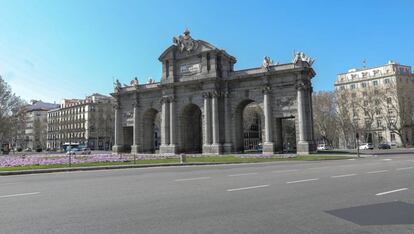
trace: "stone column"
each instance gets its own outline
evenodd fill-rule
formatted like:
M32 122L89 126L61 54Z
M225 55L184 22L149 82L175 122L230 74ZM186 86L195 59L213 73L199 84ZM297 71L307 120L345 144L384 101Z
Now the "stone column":
M212 149L211 147L212 153L219 154L221 153L221 149L219 132L220 130L219 125L219 106L218 101L220 94L219 92L214 92L212 95L212 103L211 101L212 107Z
M175 99L176 98L172 97L170 99L170 117L170 143L169 147L170 149L170 153L176 153L176 120Z
M140 139L139 135L140 131L140 125L139 112L138 101L136 100L135 104L134 102L133 115L134 122L133 131L133 144L131 147L131 153L139 153L141 150L140 143Z
M307 114L308 116L308 111L306 107L307 105L307 100L308 95L306 94L308 87L307 83L304 81L299 81L298 85L297 86L297 109L299 137L299 141L297 144L297 154L309 154L308 130L308 119Z
M225 108L224 106L225 122L225 126L224 130L225 134L225 142L223 146L224 153L231 153L232 149L231 128L232 130L233 126L231 126L231 114L230 97L230 93L227 91L224 96L224 102Z
M114 124L114 144L112 148L112 151L118 153L122 151L123 147L123 139L122 119L122 115L120 102L118 97L116 101L115 107Z
M161 146L159 147L164 147L170 144L170 140L169 123L169 106L168 99L164 97L161 101L162 101L161 112Z
M264 109L265 129L265 141L263 144L263 154L274 154L274 146L272 134L273 127L272 126L272 113L270 95L271 90L270 87L265 87L263 90L264 99L263 106L264 104Z
M203 153L210 153L211 143L211 132L212 128L211 123L211 94L207 92L205 93L203 93L204 103L204 115L203 128L204 132L203 147Z

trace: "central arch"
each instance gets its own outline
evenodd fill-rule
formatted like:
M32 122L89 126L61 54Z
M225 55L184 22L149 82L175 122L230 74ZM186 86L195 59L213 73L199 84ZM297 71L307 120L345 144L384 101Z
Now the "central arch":
M183 108L181 119L182 123L181 124L181 140L182 144L181 151L185 153L201 153L202 149L202 114L201 110L197 105L193 104L189 104Z
M264 131L262 131L264 120L264 115L262 109L258 103L251 99L247 99L240 102L237 106L235 110L234 121L234 129L235 141L234 148L236 152L257 151L261 151L261 147L263 142L263 137Z

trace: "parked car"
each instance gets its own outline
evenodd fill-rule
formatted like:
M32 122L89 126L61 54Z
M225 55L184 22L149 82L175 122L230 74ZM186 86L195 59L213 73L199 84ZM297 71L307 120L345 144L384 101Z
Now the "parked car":
M359 149L362 150L366 150L370 149L370 150L374 149L373 144L371 143L364 143L360 145L359 144Z
M317 150L330 150L334 148L330 146L325 144L320 144L317 146Z
M390 145L385 143L382 143L378 145L378 149L391 149L391 146Z
M91 154L91 150L88 148L73 148L69 150L65 153L68 155L78 155L87 154Z
M32 150L29 146L28 148L24 149L24 152L32 152Z

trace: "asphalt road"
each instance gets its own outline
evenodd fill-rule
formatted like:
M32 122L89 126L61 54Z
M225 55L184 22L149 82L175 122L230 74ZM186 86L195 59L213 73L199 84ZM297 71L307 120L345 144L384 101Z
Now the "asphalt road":
M414 233L414 153L382 155L363 159L314 162L284 162L255 164L151 168L27 175L0 177L0 233L184 233Z

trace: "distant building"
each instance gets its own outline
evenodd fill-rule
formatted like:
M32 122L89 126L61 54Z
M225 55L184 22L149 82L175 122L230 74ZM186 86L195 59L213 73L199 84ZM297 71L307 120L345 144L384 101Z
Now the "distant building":
M84 145L94 150L109 150L113 143L114 128L113 123L113 98L99 94L94 94L83 99L66 99L62 100L60 108L48 111L48 119L47 142L48 147L54 149L63 147L66 145L71 145L75 144Z
M20 145L22 148L41 149L45 149L47 141L46 139L47 133L47 112L52 109L59 108L59 104L47 103L43 102L39 100L31 100L31 104L25 107L26 114L25 115L25 121L24 140L20 141Z
M387 143L400 146L414 144L413 128L414 116L414 76L410 66L405 66L391 61L387 64L379 67L359 69L352 69L345 73L338 75L335 85L336 94L339 106L343 113L355 127L351 132L358 132L360 139L360 143L367 142L377 145L380 143ZM351 146L355 144L355 140L352 142L342 142L342 146ZM346 139L345 136L340 139Z

